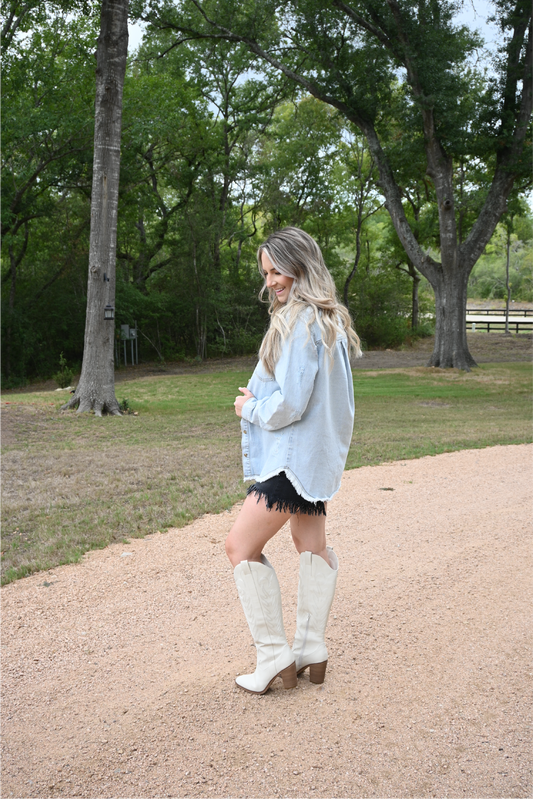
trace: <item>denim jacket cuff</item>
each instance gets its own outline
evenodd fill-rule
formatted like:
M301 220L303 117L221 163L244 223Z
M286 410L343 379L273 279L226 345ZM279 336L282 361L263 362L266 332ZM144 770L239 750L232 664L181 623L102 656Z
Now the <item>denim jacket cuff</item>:
M252 417L255 406L257 403L256 397L248 399L245 404L242 406L241 413L242 418L250 422L252 421L251 417Z

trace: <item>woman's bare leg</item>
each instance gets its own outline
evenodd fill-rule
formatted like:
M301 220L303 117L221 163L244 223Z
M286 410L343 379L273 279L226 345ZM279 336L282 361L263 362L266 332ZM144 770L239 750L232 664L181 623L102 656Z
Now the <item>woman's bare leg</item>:
M328 558L326 546L326 535L325 531L326 521L326 515L312 515L300 513L292 515L290 521L291 532L294 544L299 553L309 551L322 557L328 565L331 565Z
M245 560L250 561L260 562L262 550L268 541L277 533L290 517L290 513L267 509L264 497L257 498L254 494L249 494L246 498L242 508L226 540L226 552L233 567Z

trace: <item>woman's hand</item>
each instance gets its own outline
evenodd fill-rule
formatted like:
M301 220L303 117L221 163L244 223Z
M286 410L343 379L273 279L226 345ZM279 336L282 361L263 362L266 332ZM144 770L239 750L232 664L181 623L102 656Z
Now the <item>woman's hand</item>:
M236 414L238 417L242 417L242 407L250 398L254 398L254 396L247 388L239 387L238 391L242 392L244 396L237 396L234 405Z

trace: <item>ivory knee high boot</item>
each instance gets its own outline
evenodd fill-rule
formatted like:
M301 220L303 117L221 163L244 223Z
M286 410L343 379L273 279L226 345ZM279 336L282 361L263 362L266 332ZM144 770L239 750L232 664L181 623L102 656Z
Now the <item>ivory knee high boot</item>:
M276 677L280 676L286 689L295 687L297 683L294 655L286 639L283 622L280 589L275 571L263 554L262 563L243 561L234 569L234 577L241 602L257 651L257 670L252 674L237 676L236 684L251 693L264 694Z
M324 638L328 618L335 591L338 572L338 560L332 548L326 547L331 567L327 564L323 558L306 551L300 555L300 564L297 617L297 628L293 646L297 672L299 674L310 667L310 681L317 684L324 682L328 656Z

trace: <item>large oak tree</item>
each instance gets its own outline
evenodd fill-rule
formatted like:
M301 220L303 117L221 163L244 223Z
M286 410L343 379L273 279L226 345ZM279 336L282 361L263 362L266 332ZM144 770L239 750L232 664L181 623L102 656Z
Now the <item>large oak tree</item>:
M475 67L475 58L482 45L478 35L453 21L456 5L448 0L214 0L183 0L179 3L137 0L136 13L157 30L175 31L175 42L203 38L245 44L258 60L278 70L315 97L336 108L363 132L378 170L380 186L388 212L410 262L428 279L436 295L436 344L428 365L469 370L475 363L467 345L465 317L468 277L490 238L512 192L530 171L525 154L532 106L532 57L531 6L529 0L497 0L492 7L502 35L491 73L483 75ZM431 188L427 198L436 208L440 261L421 246L405 213L403 187L394 162L402 142L407 148L421 147ZM401 117L411 121L395 138L390 136L391 128L399 131L394 113L401 96ZM459 206L469 188L471 202L468 216ZM466 171L470 181L467 186L462 178Z
M105 305L114 306L115 290L117 225L120 163L122 99L127 57L128 35L128 0L102 0L101 15L101 26L97 50L94 152L91 203L91 221L86 320L83 363L80 379L72 399L63 408L78 407L78 412L93 410L98 417L104 414L120 415L119 405L115 397L114 380L114 322L104 320Z

